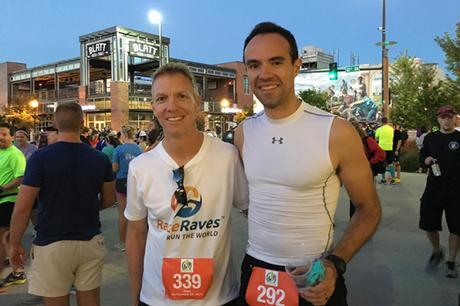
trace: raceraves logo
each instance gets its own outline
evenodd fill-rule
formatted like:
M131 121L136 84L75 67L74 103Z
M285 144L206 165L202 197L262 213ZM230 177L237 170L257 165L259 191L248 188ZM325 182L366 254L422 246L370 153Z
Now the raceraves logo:
M202 196L195 187L185 186L187 197L187 205L183 205L178 203L173 193L171 201L171 208L175 213L175 217L187 218L197 214L201 207L202 203Z
M278 143L279 144L283 144L283 139L284 141L283 137L280 137L278 140L276 137L272 137L272 144Z
M459 147L460 146L458 142L456 141L450 141L448 145L449 149L453 150L457 150Z

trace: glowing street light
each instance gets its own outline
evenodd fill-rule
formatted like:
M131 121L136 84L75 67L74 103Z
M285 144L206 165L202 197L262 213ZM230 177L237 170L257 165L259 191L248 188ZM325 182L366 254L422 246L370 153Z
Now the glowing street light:
M149 21L153 24L158 24L159 32L159 67L163 66L162 65L162 19L162 14L155 10L150 10L149 15L148 13Z
M32 108L36 109L39 105L39 102L35 99L34 99L30 101L29 104Z
M231 105L230 104L229 100L224 98L225 99L222 99L220 103L222 108L227 108Z
M32 107L34 111L33 112L33 124L34 130L33 128L33 133L35 133L36 129L36 123L38 111L39 101L38 103L37 99L34 99L29 102L30 107Z

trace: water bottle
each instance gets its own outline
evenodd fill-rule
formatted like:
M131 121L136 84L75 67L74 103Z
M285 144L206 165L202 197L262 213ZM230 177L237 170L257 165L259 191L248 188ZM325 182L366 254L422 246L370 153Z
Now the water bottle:
M441 176L441 171L439 165L436 161L434 161L431 166L431 170L434 176L438 177Z

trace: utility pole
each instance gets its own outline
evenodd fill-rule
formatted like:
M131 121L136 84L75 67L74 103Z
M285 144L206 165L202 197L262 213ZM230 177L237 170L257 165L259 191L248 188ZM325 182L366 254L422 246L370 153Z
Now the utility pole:
M388 118L389 116L389 92L388 59L388 55L386 45L386 0L382 0L382 57L382 89L383 97L382 95L383 101L383 108L384 116Z
M396 44L396 41L386 41L386 0L382 0L382 26L378 28L382 33L382 38L380 42L376 43L376 45L381 46L382 50L382 95L383 111L384 117L389 117L390 92L389 89L389 67L388 54L388 50L387 46L391 46Z

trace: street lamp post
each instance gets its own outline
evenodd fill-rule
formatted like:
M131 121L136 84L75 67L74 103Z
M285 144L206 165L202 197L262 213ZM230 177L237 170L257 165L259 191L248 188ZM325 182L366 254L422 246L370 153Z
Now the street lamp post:
M375 44L382 47L382 91L383 109L384 117L389 117L389 105L390 101L389 80L389 67L388 54L388 50L387 46L391 46L396 44L396 41L386 41L386 0L382 0L382 26L378 28L382 33L382 38L381 42Z
M151 10L149 13L149 21L153 24L158 24L159 34L159 53L158 51L159 59L159 67L161 67L163 63L162 41L162 16L159 12L155 10Z
M388 56L387 49L385 45L386 37L386 0L383 0L382 5L382 86L384 106L384 116L388 118L389 116L389 86L388 79L389 81L388 72Z

